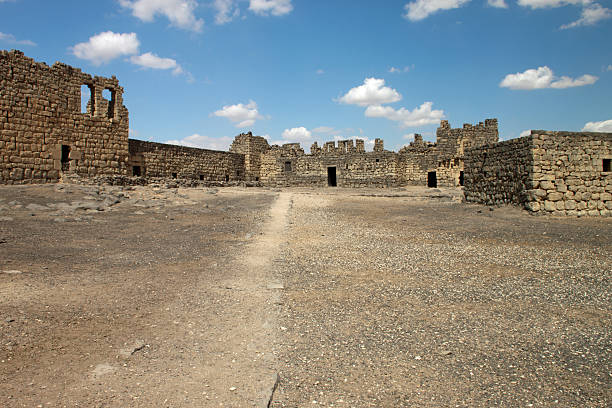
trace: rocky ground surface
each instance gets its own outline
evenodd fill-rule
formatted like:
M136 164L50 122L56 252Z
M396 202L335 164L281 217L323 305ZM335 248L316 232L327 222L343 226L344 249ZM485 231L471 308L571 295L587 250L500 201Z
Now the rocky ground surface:
M461 191L441 189L290 189L281 191L247 188L224 189L97 186L63 184L43 186L0 186L0 407L93 406L359 407L522 406L604 407L612 405L612 311L610 278L612 267L611 219L534 217L514 208L490 208L461 203Z

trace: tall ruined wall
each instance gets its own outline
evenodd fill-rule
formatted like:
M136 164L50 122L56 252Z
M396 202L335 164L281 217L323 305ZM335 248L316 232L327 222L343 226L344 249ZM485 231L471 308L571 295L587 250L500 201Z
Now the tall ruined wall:
M315 154L305 155L301 149L274 149L267 153L262 155L261 180L265 185L274 186L317 186L321 187L330 185L330 177L335 176L336 185L340 187L364 187L373 186L382 187L399 186L399 181L397 175L398 162L396 153L385 151L367 152L363 151L363 144L358 143L356 148L351 141L340 141L337 147L334 142L327 142L322 148L314 147Z
M269 150L270 147L266 139L260 136L253 136L251 132L249 132L236 136L230 148L230 152L243 154L245 159L245 180L250 181L259 181L260 177L261 161L261 155Z
M609 167L612 160L612 133L533 131L529 136L467 151L465 161L465 190L466 200L488 204L497 204L510 203L518 204L535 213L549 213L555 215L571 215L610 216L612 209L612 173Z
M116 78L93 77L65 64L56 63L51 67L27 57L19 51L0 51L0 183L41 183L59 180L62 172L76 173L83 176L127 173L129 119L122 98L123 91ZM86 113L81 113L81 85L86 85L92 94ZM111 92L111 100L104 99L102 94L105 89Z
M484 122L480 122L478 125L464 124L462 128L451 128L449 122L445 120L441 121L440 127L436 131L437 146L440 156L440 160L448 160L459 156L463 156L464 151L470 148L498 142L498 123L497 119L486 119Z
M531 137L518 138L494 144L472 148L465 152L464 163L464 192L466 201L491 205L512 204L524 205L526 201L526 191L531 188L531 175L533 171L533 141Z
M235 153L194 148L129 139L130 163L132 170L132 174L150 177L171 178L185 178L197 180L226 182L227 181L244 181L245 168L244 155Z

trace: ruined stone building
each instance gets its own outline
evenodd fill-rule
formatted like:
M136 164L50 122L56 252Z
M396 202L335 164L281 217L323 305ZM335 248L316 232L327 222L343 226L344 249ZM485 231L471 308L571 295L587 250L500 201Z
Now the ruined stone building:
M128 139L129 125L128 111L123 104L123 91L116 78L93 77L65 64L57 63L51 66L35 61L18 51L0 51L0 183L16 184L56 182L66 173L84 177L107 176L133 176L143 178L179 179L207 183L228 183L245 182L265 186L398 187L410 185L464 187L466 200L490 205L517 204L532 212L562 215L609 215L612 211L612 133L532 131L531 136L499 142L497 119L488 119L478 124L453 129L447 121L442 121L436 133L436 143L425 142L419 134L412 143L396 152L385 150L383 140L376 139L373 151L366 152L363 140L345 140L312 145L308 155L298 143L270 146L265 138L248 133L237 135L228 152L201 149ZM82 95L89 96L89 102L82 108Z

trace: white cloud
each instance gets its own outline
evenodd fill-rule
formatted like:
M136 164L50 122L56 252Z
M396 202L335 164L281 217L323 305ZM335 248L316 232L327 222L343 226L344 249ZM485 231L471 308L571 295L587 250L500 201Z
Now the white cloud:
M228 151L231 144L234 138L228 136L220 137L212 137L196 134L192 135L179 140L169 140L163 143L169 144L214 150Z
M404 108L401 108L397 110L391 107L377 105L368 107L365 112L365 117L380 118L385 118L394 121L400 122L401 125L405 127L417 127L426 125L439 123L444 116L444 110L432 110L433 102L425 102L420 106L411 111Z
M202 29L204 21L195 17L194 11L199 4L194 0L119 0L122 7L131 9L133 15L143 21L148 22L154 21L156 15L163 15L175 26L184 29L200 32Z
M427 18L428 16L441 10L446 10L458 8L469 2L471 0L416 0L409 3L404 6L406 13L404 17L412 21L418 21Z
M130 61L134 64L146 68L166 70L171 69L173 70L173 74L176 75L180 74L184 72L181 66L174 59L168 58L162 58L152 53L149 52L138 56L131 56Z
M240 9L236 5L235 0L215 0L213 4L213 8L217 11L215 18L215 24L224 24L230 22L235 18L237 18L240 14Z
M414 69L414 64L411 64L413 65L402 67L404 68L398 68L393 66L387 71L390 73L404 73L408 72L412 69Z
M608 120L597 122L590 122L586 123L582 130L584 131L591 132L612 132L612 119L609 120Z
M257 119L262 119L263 117L259 114L257 104L252 100L247 104L245 105L241 103L233 105L228 105L219 110L214 112L213 115L220 117L225 117L235 124L236 127L240 128L249 127L253 125Z
M12 44L30 46L36 46L37 44L29 40L17 40L14 35L0 32L0 41L4 41L9 43Z
M414 141L415 133L409 133L411 134L406 134L402 137L403 139L408 141L409 142Z
M612 71L612 65L608 65L606 70L608 71Z
M599 4L595 3L596 4L589 5L583 8L581 15L579 19L571 23L563 25L559 28L563 29L573 28L575 27L593 25L600 21L607 19L612 18L612 10L603 7Z
M249 9L256 14L261 15L270 15L279 16L284 15L290 13L293 9L291 2L291 0L250 0Z
M296 127L298 128L286 129L284 130L281 136L285 143L290 142L307 142L312 140L312 132L304 127Z
M125 55L132 55L137 53L140 43L135 33L115 33L111 31L107 31L91 37L88 42L79 43L72 47L73 54L78 58L87 60L96 65L107 63L116 58Z
M327 126L319 126L321 127L314 128L312 131L313 133L324 134L329 134L340 133L335 128Z
M521 137L525 137L531 135L531 130L525 130L521 132L519 136Z
M549 67L545 66L534 69L529 69L521 73L509 74L500 82L500 87L505 87L516 90L529 90L551 88L560 89L594 84L599 78L587 74L575 79L566 76L556 77L553 72Z
M506 5L505 0L488 0L488 4L492 7L499 8L508 8L507 3Z
M525 7L529 7L533 9L542 8L554 8L563 6L568 5L586 5L592 2L589 0L518 0L518 5Z
M365 78L363 85L350 89L345 95L338 99L338 101L347 104L352 104L361 106L378 105L388 103L396 102L402 99L402 96L394 89L385 86L385 79L369 78Z

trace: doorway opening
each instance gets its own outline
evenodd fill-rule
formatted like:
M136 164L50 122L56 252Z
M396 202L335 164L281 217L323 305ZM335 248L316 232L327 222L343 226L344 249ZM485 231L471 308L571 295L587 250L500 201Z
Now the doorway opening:
M332 187L336 187L337 186L336 167L329 167L327 168L328 178L328 186Z
M63 172L69 171L70 167L70 152L71 150L70 146L66 145L61 145L61 168Z
M141 166L133 166L132 169L133 176L141 177L140 176L142 175Z
M464 186L464 173L465 172L461 171L460 170L459 181L460 186Z
M431 172L428 172L427 181L427 183L428 187L432 188L436 188L437 186L437 176L435 171Z

